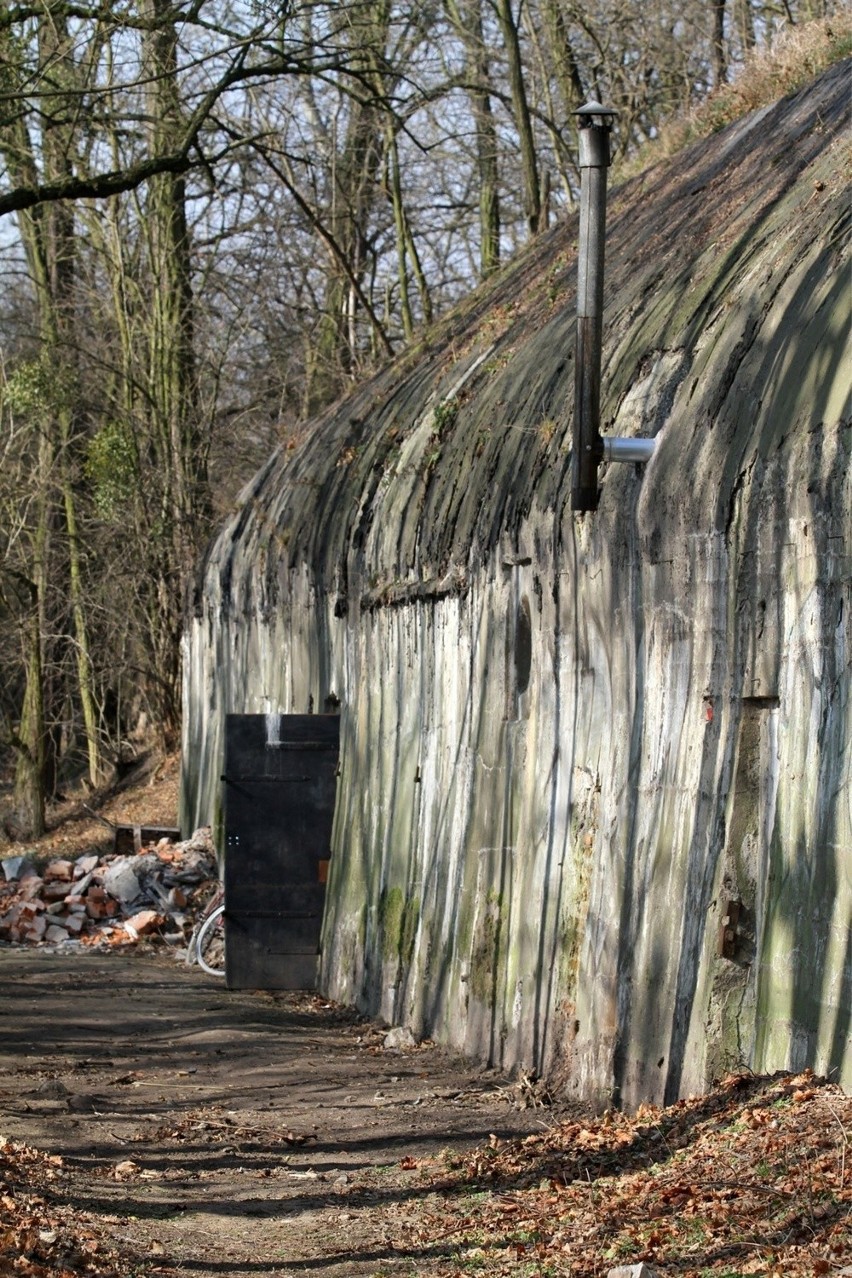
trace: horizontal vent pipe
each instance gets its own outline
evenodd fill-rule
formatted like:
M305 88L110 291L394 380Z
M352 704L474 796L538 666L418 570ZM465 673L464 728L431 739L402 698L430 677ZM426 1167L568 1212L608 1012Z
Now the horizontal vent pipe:
M601 436L604 460L612 462L623 462L644 463L650 460L655 448L656 440L645 438L620 438Z

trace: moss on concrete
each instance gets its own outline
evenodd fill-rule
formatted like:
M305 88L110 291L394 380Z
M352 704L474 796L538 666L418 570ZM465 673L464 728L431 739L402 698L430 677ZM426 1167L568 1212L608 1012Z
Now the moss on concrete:
M484 1003L493 1003L501 940L501 922L502 896L492 891L487 894L485 906L474 932L470 954L469 985L471 994Z
M407 898L399 887L383 890L380 898L379 915L382 955L386 961L396 960L406 968L411 962L420 914L420 899L415 897Z

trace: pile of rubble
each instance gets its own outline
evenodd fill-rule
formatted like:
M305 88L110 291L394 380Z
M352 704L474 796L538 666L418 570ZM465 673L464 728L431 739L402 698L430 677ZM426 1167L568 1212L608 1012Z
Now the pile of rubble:
M197 912L206 904L215 888L217 873L216 855L209 828L202 828L187 841L174 843L166 837L132 855L82 855L74 861L58 859L49 862L39 871L27 857L15 857L0 861L5 881L0 881L0 941L29 944L56 944L74 939L88 945L129 943L141 937L160 937L166 942L180 947L188 940Z

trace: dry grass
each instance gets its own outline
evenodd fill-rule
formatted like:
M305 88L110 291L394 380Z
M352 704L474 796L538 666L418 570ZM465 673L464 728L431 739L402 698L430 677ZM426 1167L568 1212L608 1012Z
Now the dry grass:
M787 28L770 47L757 50L739 70L734 81L714 93L689 113L676 117L661 127L659 137L618 164L617 181L634 176L654 164L675 155L691 142L709 136L755 110L772 104L781 98L800 89L829 67L852 53L852 5L842 6L829 18Z

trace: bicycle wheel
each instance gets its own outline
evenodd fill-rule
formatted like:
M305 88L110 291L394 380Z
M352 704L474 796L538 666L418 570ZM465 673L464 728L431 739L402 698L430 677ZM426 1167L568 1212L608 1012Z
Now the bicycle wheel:
M201 913L197 918L187 945L184 959L186 966L194 966L197 962L197 948L199 935L208 917L208 912L211 912L223 903L223 890L220 884Z
M225 973L225 946L224 905L219 905L207 918L200 929L195 944L196 959L200 967L209 974L223 977Z

